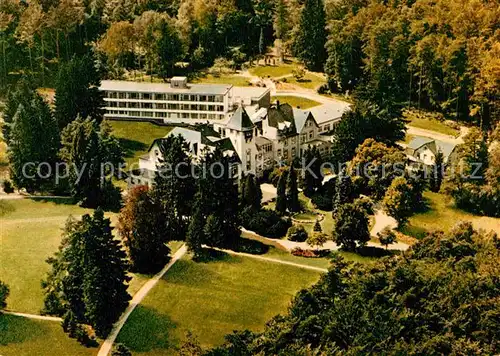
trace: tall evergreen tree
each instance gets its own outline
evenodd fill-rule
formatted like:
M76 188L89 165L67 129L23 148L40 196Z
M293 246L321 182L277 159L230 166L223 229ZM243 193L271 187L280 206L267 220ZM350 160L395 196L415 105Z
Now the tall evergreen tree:
M295 55L304 62L306 66L309 70L322 71L326 60L326 51L325 47L326 41L326 17L323 0L305 0L304 6L300 18L299 29L295 39L294 48Z
M9 134L9 157L12 181L19 188L25 188L30 192L37 190L51 189L55 183L53 179L55 164L57 161L57 153L60 145L59 134L59 130L48 105L38 94L32 92L30 101L25 103L20 104L11 124Z
M276 204L275 209L278 214L283 215L286 213L287 207L286 186L287 180L287 175L288 175L286 171L284 171L279 178L277 186L277 193Z
M243 190L244 188L242 199L243 197L242 207L250 207L255 210L259 210L261 206L262 193L260 189L260 186L257 181L253 174L248 174L245 178L245 182L243 185Z
M191 208L194 196L196 190L191 168L192 164L191 159L188 155L188 144L182 136L169 136L161 142L159 146L161 154L161 159L158 168L159 171L155 178L153 193L156 200L160 203L164 210L166 215L172 216L172 220L170 221L171 229L167 229L173 234L172 239L174 240L183 241L187 232L188 222L188 218L191 214Z
M88 54L80 57L76 56L60 67L56 83L55 106L55 117L61 131L79 116L84 119L91 118L99 123L103 120L104 108L103 93L99 90L100 84L100 76L94 63L94 58Z
M203 216L203 212L202 205L203 203L201 194L196 194L195 199L193 210L193 214L190 221L186 238L186 244L188 248L188 251L193 253L195 259L200 257L202 250L202 244L206 242L207 240L204 229L205 225L205 217Z
M432 166L430 179L429 181L429 185L430 189L434 192L438 192L440 189L443 179L444 171L443 173L444 167L444 158L443 154L441 150L439 150L436 155L434 165Z
M332 214L335 219L336 214L339 208L344 204L352 202L353 198L353 185L351 177L347 173L345 169L338 174L336 180L336 184L335 193L333 197L333 201L332 206L333 207Z
M69 166L69 179L73 197L79 200L82 206L91 207L99 206L113 208L118 207L121 197L119 191L112 186L110 173L118 173L119 167L123 161L121 148L119 142L111 133L110 126L105 123L99 125L96 121L88 119L85 120L78 118L67 126L63 131L61 136L62 146L58 156Z
M202 202L203 214L207 219L205 226L205 235L208 243L214 246L232 248L238 244L241 232L240 233L238 202L238 188L235 182L232 158L224 156L218 148L214 153L207 153L201 163L200 169L205 171L200 172L199 191L202 196ZM208 230L216 235L212 236L206 234ZM210 227L206 227L210 219Z
M170 235L164 228L166 225L164 212L160 205L152 199L150 192L147 186L138 186L128 191L126 202L119 215L118 231L125 247L131 264L131 268L134 272L145 273L156 273L168 262L170 250L167 245Z
M314 172L312 167L314 163L313 161L314 157L312 148L309 146L304 153L303 162L304 171L303 188L304 193L307 197L311 197L314 194L315 188Z
M2 126L2 130L3 138L7 144L9 144L11 127L13 123L14 117L18 110L21 104L27 107L29 106L35 96L37 95L34 86L28 79L23 77L17 83L15 87L8 92L7 97L4 108L2 114L3 122Z
M53 267L46 279L42 284L45 290L45 313L60 315L70 311L78 323L88 323L93 327L99 337L105 337L126 307L131 298L127 291L127 282L131 279L127 275L127 269L126 254L122 249L119 241L114 238L109 218L104 218L103 210L97 209L92 216L84 215L81 221L68 220L59 250L48 262Z
M289 170L287 180L287 207L290 212L297 212L301 209L298 195L297 174L292 164Z

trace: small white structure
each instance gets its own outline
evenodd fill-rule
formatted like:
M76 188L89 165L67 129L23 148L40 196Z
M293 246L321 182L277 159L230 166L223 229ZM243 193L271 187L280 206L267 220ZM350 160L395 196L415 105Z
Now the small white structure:
M425 137L415 136L411 141L406 148L406 153L409 160L415 164L430 166L434 165L436 155L440 150L443 154L443 160L445 164L447 164L454 161L457 157L456 150L457 145Z

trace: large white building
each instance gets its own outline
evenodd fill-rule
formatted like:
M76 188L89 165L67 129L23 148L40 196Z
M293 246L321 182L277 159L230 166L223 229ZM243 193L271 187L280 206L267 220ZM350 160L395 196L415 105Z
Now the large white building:
M281 164L290 164L292 160L301 156L309 146L317 146L321 153L326 156L330 153L331 141L331 136L325 133L320 133L321 129L311 111L293 108L288 104L281 104L277 102L267 109L263 108L257 110L253 107L246 108L241 105L233 112L229 113L227 119L221 122L183 127L176 127L167 135L182 135L188 144L191 157L196 161L207 150L218 148L226 155L233 157L240 165L240 171L244 173L252 173L258 176L262 175L264 171ZM139 161L140 173L132 178L132 184L151 184L158 164L162 158L160 147L161 139L157 139L152 145L147 153ZM338 121L336 117L331 121Z
M241 104L258 108L270 106L270 89L255 87L235 87L223 84L189 84L186 77L173 77L169 83L155 83L105 80L101 82L100 90L104 92L105 110L105 117L109 119L116 119L160 121L167 123L200 123L224 121L228 116L232 112Z

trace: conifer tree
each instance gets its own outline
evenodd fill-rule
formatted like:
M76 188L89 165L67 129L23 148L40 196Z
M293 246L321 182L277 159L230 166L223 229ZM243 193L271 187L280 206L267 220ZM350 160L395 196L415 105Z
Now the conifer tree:
M61 316L67 313L72 313L71 317L75 323L86 323L91 325L99 337L105 337L111 330L112 326L118 319L131 298L127 291L127 282L131 279L127 275L127 269L126 254L122 249L119 241L114 238L109 218L104 218L103 210L97 209L92 216L84 215L81 221L68 219L61 244L57 253L47 261L53 267L42 284L45 291L45 307L44 312Z
M250 207L255 210L259 210L261 206L262 193L254 175L249 173L245 178L245 182L243 186L244 189L243 194L243 207Z
M344 168L337 176L335 193L333 199L333 209L332 214L334 218L339 207L343 205L352 201L353 189L353 185L351 177L347 173Z
M304 154L304 174L303 189L304 193L307 197L311 197L313 195L315 187L314 174L312 166L314 165L313 158L313 152L311 147L309 146L306 150Z
M49 107L42 97L35 93L31 93L31 101L20 104L10 126L9 137L9 158L11 166L11 178L17 188L26 188L29 192L51 188L54 184L52 177L57 159L57 153L60 145L58 129Z
M431 176L429 182L429 184L431 191L436 192L440 191L441 184L443 180L444 159L443 154L441 150L440 150L436 153L434 165L432 167L431 172Z
M286 186L287 178L287 173L288 172L284 171L279 178L277 188L277 193L276 204L275 209L278 214L283 215L286 213L287 207Z
M120 165L123 161L121 148L117 139L111 134L111 130L108 124L104 123L100 125L94 120L78 118L67 126L61 134L62 147L59 153L60 158L70 167L69 180L73 197L79 200L81 205L87 207L102 207L115 208L119 206L121 197L119 191L112 186L110 174L118 172Z
M131 298L127 291L127 282L131 279L127 275L127 266L126 255L119 242L114 238L109 219L105 218L102 209L97 209L91 218L88 214L82 218L83 232L83 248L85 267L85 273L82 288L85 307L85 318L93 327L98 337L104 337L108 335L113 326L127 306Z
M182 136L169 136L160 142L159 146L161 154L161 161L158 167L159 173L155 177L153 193L154 197L160 204L167 215L173 217L167 221L171 227L167 229L172 235L170 239L180 241L184 240L187 232L188 222L186 218L191 215L191 209L194 196L196 189L191 170L192 163L191 159L188 155L188 144Z
M315 224L313 230L315 232L322 232L322 228L320 223L318 219L316 219Z
M202 197L200 193L196 193L195 200L193 210L193 214L190 221L186 238L186 244L188 248L188 251L193 253L195 259L200 257L202 250L202 245L207 240L204 229L205 223L205 219L203 215L202 203Z
M26 107L28 107L36 95L35 89L31 82L25 78L21 78L18 82L14 89L10 90L8 93L4 108L2 114L3 122L2 126L2 130L3 138L7 144L9 144L10 138L10 133L11 127L13 123L14 117L18 110L20 105L22 104Z
M298 196L297 175L295 170L293 166L291 166L288 174L287 185L287 207L290 212L296 212L300 211L300 204Z
M58 74L56 83L55 106L55 117L61 131L70 123L80 117L84 119L91 118L99 123L103 120L104 108L103 93L99 90L100 84L100 76L95 66L93 57L89 55L85 55L80 57L76 56L66 63L61 66Z
M299 29L295 39L294 48L294 52L297 57L302 60L309 70L322 71L326 58L326 52L325 48L326 40L326 17L323 0L305 0L304 6L300 18Z

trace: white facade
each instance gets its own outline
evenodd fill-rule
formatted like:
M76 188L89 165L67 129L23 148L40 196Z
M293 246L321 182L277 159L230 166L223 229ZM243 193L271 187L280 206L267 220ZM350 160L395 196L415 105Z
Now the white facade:
M158 120L167 123L195 123L218 122L225 120L240 102L261 106L269 105L270 97L270 89L262 88L235 88L231 85L219 84L188 84L186 77L175 77L171 79L171 84L104 80L101 84L100 90L104 92L105 110L105 117L113 119Z
M293 108L287 104L281 105L277 104L266 110L251 111L251 117L241 105L224 121L208 125L200 125L188 128L178 127L171 131L169 135L182 135L189 145L189 151L194 161L204 155L204 150L213 150L217 147L221 148L225 155L233 156L240 164L240 171L244 173L250 173L260 176L264 170L271 169L279 164L290 164L293 159L301 157L309 146L317 146L321 153L325 155L329 154L331 143L329 138L319 134L319 127L313 115L308 111ZM135 184L150 184L158 163L161 156L157 139L152 145L147 155L140 158L139 165L141 170L145 172L144 178Z

